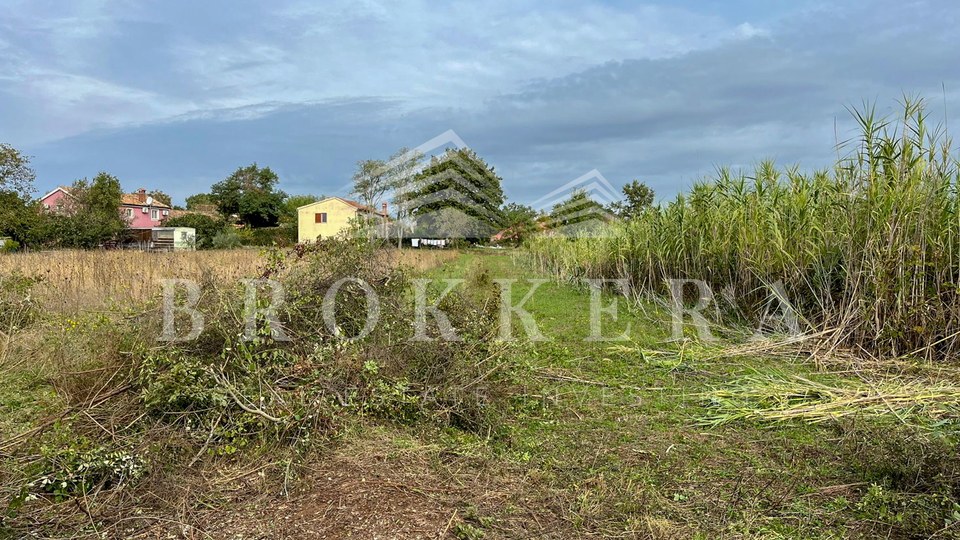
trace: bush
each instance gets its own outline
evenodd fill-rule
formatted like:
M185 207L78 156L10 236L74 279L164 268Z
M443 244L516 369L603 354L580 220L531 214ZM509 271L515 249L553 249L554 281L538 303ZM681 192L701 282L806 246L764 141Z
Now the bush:
M297 242L297 230L296 225L284 225L277 227L270 227L246 229L241 230L241 240L244 245L259 246L267 246L288 247Z
M215 249L235 249L242 246L241 236L234 231L227 230L217 234L212 240L212 247Z
M505 344L493 342L499 311L489 308L497 303L452 293L440 303L462 341L411 342L413 310L408 289L407 270L398 265L395 250L384 249L365 241L327 240L272 253L261 277L278 280L286 289L286 300L278 314L289 341L278 340L260 320L260 329L253 341L243 341L243 288L218 291L210 287L197 308L205 313L206 327L199 339L145 354L135 382L145 409L154 416L208 441L212 452L233 453L256 440L297 446L316 438L329 438L340 432L345 414L369 416L400 422L430 421L471 430L485 429L492 421L511 369L502 360ZM335 302L335 329L328 327L323 305L332 286L340 283ZM370 312L379 306L377 323L366 329ZM436 337L440 331L430 327L429 334ZM379 300L375 307L370 292Z
M11 239L7 239L4 243L2 247L0 247L0 253L14 253L19 250L20 244L16 241Z

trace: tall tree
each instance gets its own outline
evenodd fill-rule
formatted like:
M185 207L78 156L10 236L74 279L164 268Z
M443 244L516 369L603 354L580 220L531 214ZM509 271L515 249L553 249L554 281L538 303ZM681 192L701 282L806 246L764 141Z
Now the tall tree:
M503 211L505 228L501 240L510 242L516 245L520 244L530 235L538 231L538 227L537 222L538 212L531 207L517 203L511 202L504 206Z
M397 238L398 249L402 244L404 229L408 225L407 221L410 215L409 209L405 203L405 195L415 187L415 179L421 167L425 156L417 149L400 148L389 160L389 178L388 182L393 192L391 213L395 216L394 228Z
M30 166L30 158L8 144L0 142L0 191L16 193L22 197L29 197L34 191L35 172Z
M276 226L283 211L283 203L287 195L276 188L280 178L269 167L261 168L255 163L247 167L239 168L227 178L211 187L211 195L215 199L220 213L226 216L237 214L241 222L252 227L263 227Z
M376 159L372 160L362 160L358 162L352 178L353 186L352 192L361 202L369 207L374 208L391 188L387 165L384 161Z
M411 188L402 195L401 203L418 222L425 218L430 221L429 215L438 215L440 210L446 208L454 209L468 216L475 222L470 236L479 237L488 237L498 231L503 225L503 215L501 210L504 200L502 180L496 173L494 167L490 166L471 149L449 149L442 155L433 157L427 166L414 177ZM449 212L445 212L444 222L450 222Z
M39 212L39 206L29 199L34 190L35 171L30 167L30 158L9 145L0 143L0 235L10 237L23 246L35 242L42 216Z

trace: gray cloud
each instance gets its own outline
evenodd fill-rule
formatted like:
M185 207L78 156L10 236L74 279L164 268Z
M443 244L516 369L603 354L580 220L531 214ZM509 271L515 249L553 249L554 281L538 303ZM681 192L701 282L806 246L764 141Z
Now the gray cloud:
M811 167L825 166L834 156L834 119L842 139L852 128L844 106L878 98L883 111L905 90L941 100L941 84L947 85L946 106L951 116L959 105L957 8L947 3L860 2L840 7L747 2L709 7L619 6L573 2L551 13L533 13L514 2L446 9L409 2L388 12L378 4L315 6L293 3L272 10L242 5L217 17L213 7L189 16L181 4L133 6L109 24L92 15L83 40L131 40L133 31L145 36L144 48L102 55L79 76L58 63L50 81L36 74L6 77L7 64L0 63L0 127L13 120L23 125L0 130L0 139L29 139L44 188L105 169L119 175L127 187L163 187L177 198L203 190L239 166L255 161L277 169L288 192L328 193L344 183L357 159L385 157L401 146L415 146L451 128L500 171L509 197L527 203L596 167L616 186L638 177L667 197L717 165L747 166L766 156ZM44 131L73 136L44 143ZM40 53L20 48L21 63ZM13 41L0 32L0 50ZM71 99L55 99L59 88ZM170 31L182 17L183 29ZM21 88L34 89L34 101Z

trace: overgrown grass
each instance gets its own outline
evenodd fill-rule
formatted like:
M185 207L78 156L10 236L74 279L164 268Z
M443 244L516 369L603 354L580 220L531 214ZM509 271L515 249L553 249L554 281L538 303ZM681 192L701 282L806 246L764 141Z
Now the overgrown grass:
M650 294L665 292L665 279L699 279L710 285L726 313L755 325L769 304L771 287L780 281L804 322L819 331L830 331L833 341L864 348L879 355L925 355L930 358L954 357L960 349L960 206L957 163L946 129L930 126L923 101L904 98L901 115L893 118L878 117L873 106L853 113L863 133L843 146L848 153L832 169L804 173L798 167L779 169L771 162L760 163L751 174L721 169L714 178L695 183L692 190L634 220L613 225L608 237L579 239L539 237L528 242L529 253L540 267L563 277L629 278L637 288ZM732 303L722 297L720 290L732 291Z

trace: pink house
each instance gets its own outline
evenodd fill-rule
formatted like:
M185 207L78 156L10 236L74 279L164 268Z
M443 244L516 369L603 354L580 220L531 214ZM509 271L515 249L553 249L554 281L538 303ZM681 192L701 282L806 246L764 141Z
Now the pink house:
M43 196L40 200L46 210L56 213L69 213L74 197L70 193L68 187L60 186Z
M159 226L161 221L168 217L170 212L170 206L154 199L147 195L145 188L140 188L135 194L122 194L120 210L122 214L128 221L131 228L150 228Z
M140 188L136 193L128 194L122 194L119 210L132 229L148 229L160 226L161 221L170 215L170 210L169 206L148 196L144 188ZM67 213L71 211L71 207L74 197L70 192L70 188L61 186L43 196L40 200L46 210L58 213Z

